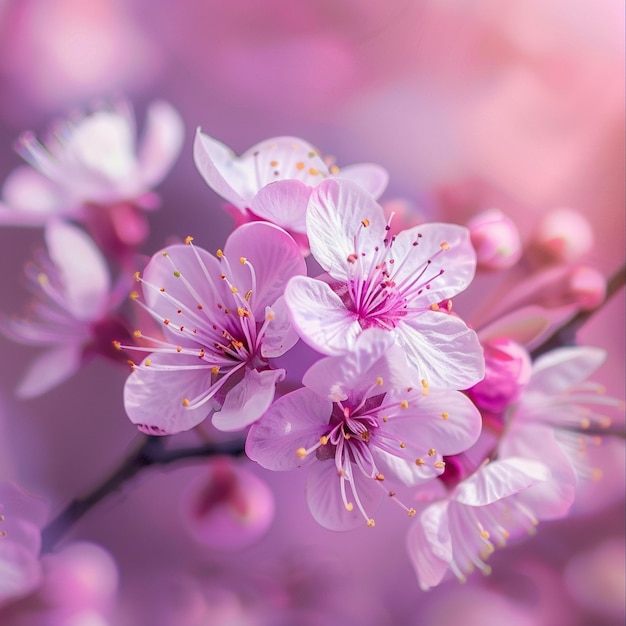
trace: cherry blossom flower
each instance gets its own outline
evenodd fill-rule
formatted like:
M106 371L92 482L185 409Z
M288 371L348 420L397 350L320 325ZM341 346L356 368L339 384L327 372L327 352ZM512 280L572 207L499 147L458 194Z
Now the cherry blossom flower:
M162 325L165 339L145 337L156 346L142 349L151 353L139 364L134 366L125 386L124 401L130 420L148 434L167 434L191 429L211 414L214 427L225 431L242 429L260 417L273 400L275 384L284 378L285 370L272 368L269 359L282 355L298 340L291 327L282 296L286 282L292 277L306 273L305 264L297 245L285 231L271 224L258 222L241 226L232 233L216 258L192 244L192 238L186 238L187 245L173 245L156 254L147 265L142 277L136 276L142 285L144 300L137 300Z
M352 347L357 336L365 329L373 327L385 329L405 352L411 366L417 370L419 379L424 379L435 388L466 389L482 378L484 370L482 350L476 334L458 317L447 314L440 305L467 287L474 275L476 260L467 229L456 225L436 223L423 225L400 232L397 236L388 236L389 226L382 209L369 194L352 182L329 180L323 182L313 191L307 212L306 223L312 254L329 275L322 280L299 276L289 283L285 296L296 329L304 341L323 354L336 355Z
M379 329L371 329L358 336L352 351L340 356L324 358L313 365L303 376L303 387L278 399L249 431L245 449L249 457L270 470L292 470L303 464L311 465L307 486L307 500L314 518L325 527L335 530L345 530L356 526L365 520L368 526L374 526L373 512L384 495L388 495L412 515L414 510L403 505L386 484L414 485L437 476L444 470L443 455L458 453L472 445L480 433L479 413L468 398L459 392L430 390L416 381L400 349L389 334Z
M549 479L550 473L546 466L536 461L513 457L485 464L470 476L461 481L447 493L442 481L434 484L439 490L440 498L424 507L416 517L416 522L407 533L407 550L422 590L428 590L443 581L449 571L462 582L477 568L488 574L491 570L485 561L497 546L504 546L510 537L533 531L538 520L519 497L527 490Z
M0 604L28 593L38 586L41 580L42 572L39 560L39 553L41 545L41 527L45 521L48 513L47 503L26 493L12 483L2 482L0 486Z
M305 233L305 217L308 200L312 189L329 177L346 179L356 182L377 199L384 191L388 181L388 174L381 166L369 163L356 164L339 168L335 165L328 166L317 150L310 143L295 137L278 137L265 140L248 149L238 158L229 147L198 130L194 142L194 158L197 168L209 187L234 206L244 219L257 218L277 224L291 233L301 235Z
M148 108L145 132L139 146L135 146L135 122L130 107L125 103L106 109L100 109L78 120L68 120L53 128L49 138L42 143L30 132L24 133L18 143L18 151L29 164L13 171L4 183L2 196L5 205L0 207L0 224L17 225L43 225L53 218L61 216L85 222L96 222L93 227L103 229L103 212L113 224L108 225L122 242L130 245L140 243L148 232L138 209L153 209L158 199L150 191L167 173L180 152L183 139L183 123L177 112L167 103L158 100Z
M68 379L92 356L97 354L116 359L122 356L112 349L110 342L114 336L127 332L124 323L115 315L114 310L126 295L124 280L113 286L105 259L88 235L77 227L61 221L53 221L48 224L45 231L47 254L41 254L38 262L27 267L26 273L35 296L29 316L23 319L13 318L6 319L1 327L3 334L14 341L46 348L36 358L17 389L17 394L23 397L33 397L44 393Z

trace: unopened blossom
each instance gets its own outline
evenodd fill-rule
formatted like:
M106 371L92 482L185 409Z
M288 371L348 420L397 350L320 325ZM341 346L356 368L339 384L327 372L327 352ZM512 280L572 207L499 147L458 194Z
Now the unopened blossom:
M341 356L324 358L313 365L303 376L304 387L280 397L249 431L245 449L249 457L270 470L291 470L305 464L311 465L307 485L307 500L313 516L321 525L334 530L345 530L363 523L374 527L373 513L385 495L394 500L412 516L416 511L400 502L394 491L394 485L415 485L436 477L444 471L443 456L458 453L471 446L477 438L481 427L479 413L467 397L459 392L431 390L416 380L402 353L389 334L379 329L369 329L357 338L351 351Z
M304 234L306 209L311 190L328 178L340 178L355 181L377 199L387 187L388 174L381 166L369 163L356 164L340 168L335 165L328 165L315 147L300 138L286 136L267 139L246 150L240 157L236 156L231 149L198 129L194 143L194 158L197 168L209 187L235 207L246 218L257 218L274 223L295 234Z
M536 461L512 457L482 465L478 470L447 491L443 482L435 483L439 490L439 498L421 509L407 535L407 549L421 589L427 590L441 583L450 572L462 582L477 568L487 575L492 570L486 561L497 546L504 546L510 537L534 531L538 521L533 513L520 498L525 492L549 479L550 473L546 466Z
M284 231L272 224L257 222L244 225L235 230L215 257L193 244L190 236L185 244L171 246L153 256L142 275L135 275L142 287L143 299L133 293L138 302L159 322L164 334L163 338L144 337L154 345L143 349L151 353L140 363L135 364L125 386L124 399L126 410L132 422L148 434L167 434L191 429L209 416L219 430L235 430L243 428L259 418L273 400L276 383L284 378L285 370L272 368L270 359L282 355L297 341L297 336L292 330L282 296L285 285L291 277L304 274L307 269L296 242Z
M0 604L31 592L41 581L42 573L39 557L41 542L41 528L47 517L48 507L46 502L28 494L12 483L2 482L0 486Z
M467 224L473 245L476 251L478 267L482 269L493 270L501 270L513 267L522 256L522 246L518 230L514 222L502 212L496 209L491 209L474 216Z
M476 260L467 229L457 225L438 223L426 224L400 232L397 236L389 236L390 227L381 207L359 186L349 181L327 180L314 189L307 211L307 232L312 254L328 275L320 279L298 277L289 282L285 296L295 327L303 340L322 354L336 355L352 348L358 335L368 328L383 328L404 351L410 364L429 385L440 388L465 389L479 381L484 375L483 354L476 334L459 318L450 314L442 304L466 288L474 276Z
M42 253L34 264L27 266L26 271L34 297L27 317L5 319L1 330L9 339L42 348L18 387L17 394L23 397L33 397L44 393L72 376L88 358L96 354L112 358L120 357L111 347L113 337L126 333L125 326L114 312L125 295L123 282L113 285L107 264L99 249L87 234L77 227L61 221L53 221L48 224L45 230L47 253Z
M103 228L104 215L108 220L106 227L113 230L121 241L130 245L139 243L147 232L138 209L155 208L157 199L151 191L164 177L178 156L183 142L183 122L174 108L165 102L157 101L148 108L144 135L136 146L135 121L130 107L125 103L97 110L81 118L67 120L52 128L48 137L40 142L32 132L23 133L16 148L29 165L15 169L5 181L2 192L4 206L0 206L0 224L43 225L53 218L62 216L93 224L95 230Z

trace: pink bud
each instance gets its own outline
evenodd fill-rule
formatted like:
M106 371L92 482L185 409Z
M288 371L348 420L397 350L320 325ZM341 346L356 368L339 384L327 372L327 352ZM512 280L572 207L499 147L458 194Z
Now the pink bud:
M471 241L476 251L479 268L487 270L500 270L507 269L515 265L522 255L522 247L518 231L513 221L497 209L491 209L474 216L466 225L470 229Z
M593 232L587 219L580 213L571 209L561 208L549 211L538 224L531 246L533 252L538 261L544 263L548 262L569 263L579 259L592 250L594 242Z
M595 308L603 302L606 296L606 290L607 286L605 277L597 270L593 268L585 266L581 266L572 271L568 278L569 293L574 301L581 310L590 310Z
M222 457L212 460L209 466L209 473L193 483L181 500L183 519L188 529L197 541L214 549L233 550L250 545L264 534L272 522L274 514L274 500L272 492L262 480L250 472L241 468L238 464L228 457Z
M484 344L485 364L485 375L484 379L468 390L468 394L480 410L495 413L501 412L518 399L531 374L532 367L530 358L526 350L520 345L513 341L506 339L497 339Z

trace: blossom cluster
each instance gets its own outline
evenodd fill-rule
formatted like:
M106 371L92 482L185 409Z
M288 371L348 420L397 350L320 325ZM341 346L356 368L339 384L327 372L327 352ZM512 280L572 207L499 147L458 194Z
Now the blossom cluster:
M406 550L422 590L434 587L452 575L463 581L475 569L489 572L488 556L509 540L533 532L538 522L566 516L575 499L578 482L595 476L584 449L612 424L607 412L622 406L589 380L606 355L600 349L572 344L546 348L548 338L581 310L590 310L602 301L606 283L588 268L579 268L574 280L570 266L554 264L497 300L475 291L482 306L467 314L453 304L456 296L471 288L476 272L507 272L525 255L514 221L496 209L481 213L465 224L417 221L401 229L392 206L379 202L389 181L385 168L372 162L339 167L303 139L285 136L264 140L240 155L198 129L193 146L194 163L210 189L224 200L236 226L221 248L211 254L189 233L155 253L140 271L132 272L147 234L146 212L159 204L153 189L176 159L182 144L182 122L171 106L159 101L149 109L146 134L137 150L128 106L99 110L59 129L43 144L27 133L19 144L29 165L12 173L4 184L1 223L44 225L47 251L26 269L35 298L28 318L6 318L1 331L12 339L44 347L17 390L24 397L39 395L68 379L91 357L102 356L131 366L122 396L129 420L150 437L198 430L215 441L223 432L243 434L247 458L271 471L307 471L306 500L313 518L327 529L339 531L376 526L377 509L388 499L407 519ZM40 544L30 538L0 539L0 552L20 592L30 591L42 575L32 557ZM213 476L226 498L248 506L244 476L222 459ZM535 251L554 252L555 235L534 241ZM121 305L128 295L133 302L127 313ZM266 509L261 527L272 520ZM301 376L301 362L312 362ZM567 227L557 236L574 236ZM552 300L542 297L549 285Z

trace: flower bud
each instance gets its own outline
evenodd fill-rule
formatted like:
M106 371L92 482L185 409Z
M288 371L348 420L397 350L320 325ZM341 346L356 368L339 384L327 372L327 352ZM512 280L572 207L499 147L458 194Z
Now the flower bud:
M530 358L525 348L513 341L506 339L497 339L484 344L485 366L485 378L468 390L468 394L480 410L492 413L500 413L517 400L530 377L532 367Z
M552 262L563 263L570 263L579 259L592 250L594 239L592 229L587 219L580 213L571 209L561 208L552 210L546 214L538 224L531 246L533 253L539 262L548 263Z
M476 251L479 268L487 270L501 270L510 268L520 259L522 251L521 243L518 231L513 221L497 209L491 209L474 216L466 225L470 229L471 241Z
M585 266L581 266L572 271L568 278L568 292L572 299L578 306L582 310L590 310L595 308L602 303L606 295L606 290L607 286L605 277L597 270L593 268Z
M264 534L272 522L274 514L274 501L272 492L262 480L250 472L241 468L231 458L221 457L211 461L208 475L203 475L200 480L192 484L181 500L183 520L193 537L199 542L211 548L223 550L234 550L250 545Z

